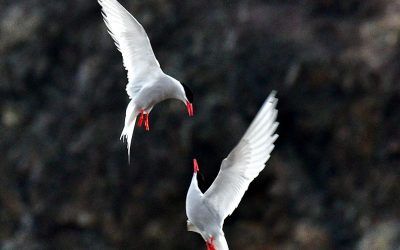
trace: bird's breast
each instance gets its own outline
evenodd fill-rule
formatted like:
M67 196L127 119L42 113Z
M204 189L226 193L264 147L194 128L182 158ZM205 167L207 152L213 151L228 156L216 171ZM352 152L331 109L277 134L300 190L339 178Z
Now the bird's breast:
M136 99L136 105L141 108L145 110L150 109L155 105L158 103L168 99L174 98L175 94L176 95L174 86L168 83L168 81L164 81L158 80L159 81L155 81L151 84L144 88L140 91L135 99Z
M212 210L210 210L207 206L203 201L204 200L200 200L190 205L187 209L187 215L189 220L202 232L207 235L214 235L218 233L222 230L220 227L221 224Z

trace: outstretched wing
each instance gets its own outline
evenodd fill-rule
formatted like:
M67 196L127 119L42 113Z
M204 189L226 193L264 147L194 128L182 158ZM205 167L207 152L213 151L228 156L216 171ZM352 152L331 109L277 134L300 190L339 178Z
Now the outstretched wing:
M278 136L275 132L278 125L276 121L277 113L276 107L277 101L274 90L267 99L242 138L238 144L222 162L220 170L216 178L210 187L203 196L208 205L212 207L218 214L219 218L224 219L233 212L240 202L249 185L258 175L264 168L266 162L269 158L270 154L274 147L274 143Z
M138 80L134 81L134 77L143 74L149 75L151 72L160 68L159 64L154 54L148 37L145 31L139 22L116 0L97 0L102 7L102 14L107 28L123 58L123 62L124 66L128 72L128 83L126 87L126 90L131 99L142 87L145 82Z

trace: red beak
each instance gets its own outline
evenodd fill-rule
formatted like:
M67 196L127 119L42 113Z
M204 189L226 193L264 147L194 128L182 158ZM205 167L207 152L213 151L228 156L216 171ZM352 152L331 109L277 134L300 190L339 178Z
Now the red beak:
M188 101L186 103L187 110L190 117L194 116L193 105L193 104Z
M194 171L195 173L199 172L199 167L196 159L193 159L193 163Z

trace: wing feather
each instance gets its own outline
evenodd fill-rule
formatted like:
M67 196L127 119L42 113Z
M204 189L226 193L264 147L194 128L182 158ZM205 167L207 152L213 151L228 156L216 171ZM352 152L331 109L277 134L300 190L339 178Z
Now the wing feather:
M146 81L134 80L135 77L139 78L140 74L144 74L161 68L154 54L148 37L143 27L117 0L97 0L102 7L102 16L110 34L113 39L115 44L122 55L123 59L123 64L128 73L128 83L126 87L126 90L130 98L133 98L136 93L141 90Z
M264 168L266 162L269 158L274 147L274 143L279 136L275 133L279 122L276 122L277 114L276 105L278 99L274 97L277 92L273 91L264 103L260 110L240 141L237 145L222 162L220 170L216 178L208 190L204 194L204 199L213 209L223 221L226 217L232 214L240 202L249 185L258 175Z

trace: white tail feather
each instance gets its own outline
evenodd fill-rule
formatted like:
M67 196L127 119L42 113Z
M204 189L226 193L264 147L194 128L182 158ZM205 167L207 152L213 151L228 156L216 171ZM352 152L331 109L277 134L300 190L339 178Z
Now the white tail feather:
M132 140L133 134L134 129L136 121L136 116L137 118L138 113L132 100L131 100L127 107L125 119L125 125L120 138L122 141L125 137L126 139L127 143L128 155L130 161L130 148Z

